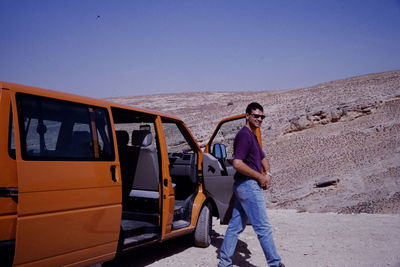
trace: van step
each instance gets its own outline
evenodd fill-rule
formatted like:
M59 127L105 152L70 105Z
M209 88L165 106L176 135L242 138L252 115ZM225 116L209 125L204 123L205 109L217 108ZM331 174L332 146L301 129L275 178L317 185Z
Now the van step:
M140 235L149 234L154 234L159 232L159 228L154 224L146 222L140 221L121 220L121 225L123 233L123 236L128 238L129 237L135 237Z
M158 235L154 233L146 233L148 234L144 234L127 238L124 239L124 246L125 246L137 243L144 241L144 240L149 241L153 239L157 239L158 237Z
M155 224L158 224L159 218L159 214L157 213L146 213L130 211L123 211L122 214L122 219L127 220L134 220L148 222Z
M148 222L140 221L126 220L122 220L121 223L122 229L123 227L124 232L126 231L130 231L134 229L143 228L155 228L156 225Z
M190 222L183 220L177 220L179 221L174 221L172 227L173 229L177 229L185 227L190 225Z

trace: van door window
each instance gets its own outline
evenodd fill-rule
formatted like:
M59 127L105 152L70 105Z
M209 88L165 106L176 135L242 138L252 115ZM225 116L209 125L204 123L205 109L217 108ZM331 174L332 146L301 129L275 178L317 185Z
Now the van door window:
M15 143L14 126L13 118L12 115L12 111L10 110L9 128L8 141L8 151L9 155L12 159L16 159L16 157L15 152L16 154Z
M93 111L96 129L97 133L99 156L101 158L114 158L114 149L110 138L111 134L110 124L108 114L106 110L105 109L95 108Z
M27 160L114 160L113 147L110 134L110 125L107 111L103 108L89 106L81 104L41 97L23 94L17 94L17 105L19 116L22 158ZM101 143L97 141L101 138ZM101 153L94 153L98 151Z
M234 120L223 123L213 139L210 145L211 150L210 150L213 155L215 155L216 151L214 151L215 144L223 144L226 148L226 154L228 159L234 158L233 157L233 147L234 139L237 133L245 124L245 118L242 118Z

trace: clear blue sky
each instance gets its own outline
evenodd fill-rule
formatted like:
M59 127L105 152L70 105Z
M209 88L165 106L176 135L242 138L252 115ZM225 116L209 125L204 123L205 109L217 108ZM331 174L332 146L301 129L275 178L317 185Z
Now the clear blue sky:
M0 80L25 84L89 96L100 97L138 95L160 93L200 91L250 91L301 88L323 82L364 74L400 69L400 0L305 0L301 1L291 0L220 0L181 0L132 0L128 1L82 0L0 0Z

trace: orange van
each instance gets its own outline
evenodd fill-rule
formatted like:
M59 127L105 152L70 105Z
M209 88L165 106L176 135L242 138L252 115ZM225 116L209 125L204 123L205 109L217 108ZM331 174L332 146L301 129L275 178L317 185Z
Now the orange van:
M229 204L232 196L233 170L229 157L232 140L239 127L244 125L244 114L222 121L203 152L185 125L179 118L156 112L85 97L4 82L0 82L0 257L2 266L85 266L112 260L117 254L142 246L164 241L182 235L193 234L195 246L205 247L209 245L213 216L219 217L224 224L229 218Z

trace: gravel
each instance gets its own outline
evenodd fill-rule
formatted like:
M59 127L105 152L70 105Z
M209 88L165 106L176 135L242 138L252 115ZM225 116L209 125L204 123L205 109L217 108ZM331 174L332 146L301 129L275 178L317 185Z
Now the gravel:
M268 210L269 216L273 227L276 246L286 266L290 267L315 266L400 266L400 214L350 214L297 212L293 210ZM219 221L214 219L212 243L208 248L195 248L190 235L159 244L139 249L119 257L105 266L152 266L156 267L173 266L217 266L218 262L217 258L223 239L226 227L219 225ZM250 225L240 236L233 260L234 266L266 266L266 262L257 238Z

